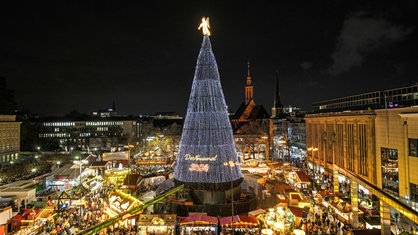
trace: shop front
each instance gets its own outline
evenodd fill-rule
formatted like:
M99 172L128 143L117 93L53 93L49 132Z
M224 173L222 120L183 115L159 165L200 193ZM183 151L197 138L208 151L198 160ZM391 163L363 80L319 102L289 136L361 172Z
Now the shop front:
M174 214L166 214L162 215L150 214L142 214L139 216L138 225L138 230L140 235L154 234L157 235L175 235L176 228L177 216Z
M218 219L217 217L209 216L201 214L196 214L198 215L192 215L181 219L179 224L180 226L180 234L183 235L205 234L214 235L218 234Z
M252 234L259 234L260 232L260 228L258 219L254 217L245 216L239 215L234 215L236 216L232 216L224 217L220 219L220 223L222 230L223 234Z

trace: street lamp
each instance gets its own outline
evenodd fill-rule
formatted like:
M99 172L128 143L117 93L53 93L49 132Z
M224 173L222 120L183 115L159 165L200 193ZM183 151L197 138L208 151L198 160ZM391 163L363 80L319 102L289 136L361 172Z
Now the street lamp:
M148 171L151 172L151 153L150 142L155 139L155 136L149 136L146 138L148 145Z
M314 155L314 152L318 151L318 148L311 146L313 147L311 147L306 150L311 152L311 155L310 155L312 158L313 166L313 170L314 182L316 179L316 168L315 170L316 166L315 168L316 163Z
M75 160L74 163L75 164L79 165L80 169L80 180L79 178L80 182L80 189L82 185L82 165L87 164L88 162L87 160L83 160L79 161L80 160Z
M229 167L230 168L231 178L231 222L232 234L234 234L234 230L233 226L234 220L234 199L233 180L232 173L233 175L233 170L232 170L235 166L239 165L239 162L234 162L231 160L227 162L224 162L224 165Z
M79 178L80 182L80 186L79 184L80 192L80 199L79 197L80 203L80 212L79 223L81 227L81 219L83 216L83 212L81 206L81 191L83 186L82 185L82 165L87 164L88 162L88 161L84 159L84 160L76 160L72 163L77 164L80 166L80 177L79 175L80 179ZM76 158L78 159L78 157Z

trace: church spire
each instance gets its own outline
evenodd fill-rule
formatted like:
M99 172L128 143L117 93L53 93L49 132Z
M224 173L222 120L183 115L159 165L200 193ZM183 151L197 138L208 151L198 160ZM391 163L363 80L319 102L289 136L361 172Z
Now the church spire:
M275 95L274 102L272 110L272 117L274 118L280 116L278 115L283 113L283 106L280 99L279 81L279 73L280 72L276 71L276 82Z
M248 65L248 70L246 82L245 91L245 104L247 105L253 98L253 91L252 80L250 72L250 62L248 61L247 67Z

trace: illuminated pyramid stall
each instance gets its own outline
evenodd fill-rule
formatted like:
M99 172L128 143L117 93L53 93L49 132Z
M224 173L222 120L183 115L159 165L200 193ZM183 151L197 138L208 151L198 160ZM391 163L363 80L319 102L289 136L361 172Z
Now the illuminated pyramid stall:
M198 57L188 105L187 112L184 123L177 161L174 173L174 178L177 184L183 184L190 190L190 194L195 204L224 204L231 201L231 194L236 200L240 193L240 185L243 179L240 167L236 163L238 160L236 152L231 124L228 117L227 108L219 77L218 67L212 49L210 40L208 36L204 36L201 48Z

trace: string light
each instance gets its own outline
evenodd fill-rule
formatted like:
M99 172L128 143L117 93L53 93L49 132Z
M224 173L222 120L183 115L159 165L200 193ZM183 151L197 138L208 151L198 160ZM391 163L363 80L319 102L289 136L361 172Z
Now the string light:
M229 165L223 164L230 161L234 162L238 161L231 124L228 115L227 108L219 76L218 68L215 57L213 53L210 40L208 36L204 36L202 44L197 61L195 72L188 104L187 112L184 123L177 162L174 173L174 177L176 181L183 183L196 189L223 190L230 187L231 180L236 185L242 182L242 173L239 164L229 170Z

